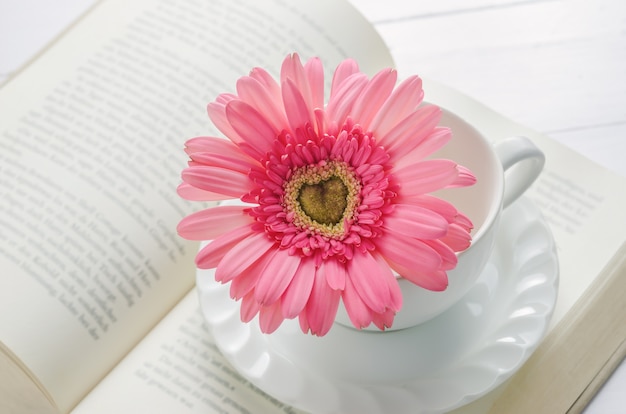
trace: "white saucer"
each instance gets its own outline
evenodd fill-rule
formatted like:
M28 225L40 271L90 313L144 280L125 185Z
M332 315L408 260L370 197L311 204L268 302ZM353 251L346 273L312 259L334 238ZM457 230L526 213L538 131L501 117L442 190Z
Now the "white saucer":
M468 403L485 394L505 381L526 361L546 332L556 302L558 279L558 264L552 235L540 212L530 200L522 198L508 208L503 215L494 253L477 283L461 301L440 316L413 328L385 333L360 331L336 324L326 336L319 338L301 333L297 321L286 321L273 335L262 334L256 321L244 325L239 318L239 303L229 299L229 286L214 282L213 271L200 270L196 276L202 312L220 350L235 368L252 383L274 397L297 408L314 413L427 413L448 411Z

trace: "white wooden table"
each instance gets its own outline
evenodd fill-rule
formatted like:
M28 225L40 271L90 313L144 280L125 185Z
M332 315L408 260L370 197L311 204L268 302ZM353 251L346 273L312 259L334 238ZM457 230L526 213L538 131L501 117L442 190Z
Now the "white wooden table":
M551 136L626 177L626 1L614 0L441 0L428 2L407 0L350 0L374 24L390 47L401 75L416 73L451 86L475 98L516 121ZM0 81L33 56L76 17L92 4L95 0L0 0ZM586 410L584 414L626 413L626 363L623 363Z

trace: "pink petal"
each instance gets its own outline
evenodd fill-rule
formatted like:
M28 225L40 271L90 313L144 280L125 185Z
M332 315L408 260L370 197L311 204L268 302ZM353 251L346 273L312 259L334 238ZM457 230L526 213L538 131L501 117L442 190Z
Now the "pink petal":
M233 156L230 154L222 152L197 152L190 155L191 161L188 165L193 166L197 166L201 165L217 167L239 172L247 175L251 169L252 164L249 159L238 156ZM259 163L253 161L255 167L260 167Z
M401 204L395 204L392 212L385 215L383 227L393 234L403 234L410 237L422 239L436 239L446 235L448 227L448 221L439 214L429 209L413 205Z
M239 144L243 142L243 140L233 128L227 118L225 109L228 102L238 99L234 94L220 94L214 102L209 103L207 106L207 112L210 119L221 132L235 144Z
M307 125L314 125L314 116L312 110L308 105L302 94L302 92L290 78L283 82L282 88L284 107L291 130L303 129Z
M422 161L423 160L440 149L448 143L452 137L452 134L450 129L446 127L435 127L431 133L416 147L411 151L405 153L396 160L396 168Z
M368 252L364 253L356 253L348 263L347 270L347 279L350 279L355 289L367 307L374 312L381 313L393 306L391 295L391 285L398 284L389 266L385 265L381 266L377 260Z
M340 87L335 94L331 96L327 105L326 110L328 121L337 125L342 125L350 112L356 99L368 81L367 76L361 73L356 73L341 83Z
M192 154L198 152L230 152L232 151L241 153L240 151L234 143L226 139L222 138L206 136L200 136L189 139L185 143L185 152L188 154Z
M449 227L448 232L445 236L440 239L440 241L446 244L453 250L458 252L466 249L470 246L472 238L468 230L462 226L453 222Z
M230 285L230 294L231 298L238 300L249 294L254 289L263 270L269 260L270 256L267 254L262 256L243 272L231 280ZM256 302L256 298L254 298L254 302Z
M338 92L342 86L345 81L353 75L359 72L358 63L354 60L350 59L346 59L340 63L337 67L334 72L332 81L331 88L330 98L332 99Z
M390 271L392 279L387 278L387 281L390 293L390 297L391 301L388 307L391 310L395 313L401 309L403 301L402 292L397 280L396 276ZM371 254L377 262L379 267L382 268L387 269L389 265L385 260L384 257L374 250Z
M314 282L310 297L305 309L300 315L300 325L303 332L306 333L310 330L312 334L322 336L326 334L333 325L336 315L341 297L341 291L331 289L328 285L324 276L318 269Z
M282 307L284 318L292 319L299 315L305 307L310 297L313 286L316 271L315 260L311 258L301 259L300 264L291 282L285 291L282 297Z
M261 159L271 147L279 132L266 118L263 113L258 111L248 104L239 100L233 100L227 104L225 110L226 116L232 127L242 139L244 142L238 143L239 147L249 155L256 159Z
M261 113L272 127L276 130L281 130L288 124L284 113L282 109L282 100L280 88L271 77L267 79L264 71L260 72L260 68L253 71L254 76L240 78L237 82L237 91L240 98L254 108L257 112Z
M342 299L351 322L358 329L365 328L371 324L373 317L373 313L364 302L361 296L357 292L354 286L351 278L346 278L346 287L342 293Z
M442 259L442 264L439 270L450 270L456 267L458 259L455 253L448 245L444 243L440 240L428 240L424 242L435 250L439 254Z
M474 174L467 168L461 165L457 165L458 175L455 181L448 185L448 188L452 188L472 186L476 183L476 178Z
M274 79L272 75L265 70L257 67L250 72L249 77L259 82L262 87L266 90L273 100L280 101L281 95L280 87L278 82Z
M254 223L254 219L244 211L248 208L241 206L218 206L212 208L206 209L193 213L182 219L177 228L178 233L184 238L191 240L210 240L214 239L222 234L244 225Z
M244 239L254 233L252 229L252 225L249 224L233 230L220 236L202 248L198 253L196 257L196 265L202 269L206 269L215 268L225 255L236 245Z
M441 117L441 109L433 105L427 105L420 108L403 119L390 129L388 133L378 137L380 145L384 146L391 156L392 161L399 159L407 153L418 147L432 132L439 122Z
M234 198L234 197L222 194L212 192L200 189L187 183L182 182L177 188L177 194L182 198L186 200L195 201L213 201L226 200Z
M287 250L280 250L278 249L273 252L271 257L261 274L255 290L256 300L263 305L270 305L277 301L285 291L294 277L302 259L298 256L290 255Z
M372 321L380 330L384 330L388 328L392 327L393 322L396 314L396 312L388 308L385 312L381 313L372 313Z
M448 285L448 278L446 272L442 270L426 273L418 270L407 268L401 265L395 263L389 262L390 266L405 279L416 285L428 290L435 291L444 291Z
M261 307L259 303L255 299L253 290L242 298L240 310L240 317L242 322L247 323L251 321L259 312Z
M422 101L424 94L422 87L422 82L420 78L416 76L412 76L403 81L393 92L377 113L370 126L370 129L376 137L381 137L385 135L400 121L405 118L416 109Z
M323 268L321 269L330 288L336 290L342 290L345 288L345 284L346 272L345 265L337 260L330 258L325 260Z
M351 113L353 120L362 126L365 131L369 131L370 123L381 107L390 95L395 85L397 78L397 71L393 69L384 69L376 74L367 84L358 98Z
M382 254L386 261L395 263L408 269L414 269L419 272L428 273L439 270L442 262L441 256L431 247L425 244L423 241L400 234L387 234L378 241L377 246L378 251Z
M231 198L238 198L249 192L255 187L246 174L240 172L222 168L210 166L191 166L183 170L182 175L182 179L189 184L200 189L214 193L222 194Z
M254 232L246 238L231 247L231 248L223 257L217 267L215 274L215 279L220 282L225 283L238 276L245 271L255 262L270 251L274 247L274 243L268 239L264 232Z
M454 223L460 226L466 230L468 232L472 230L474 226L470 218L468 217L464 214L460 212L459 211L455 217L454 222Z
M297 53L293 53L285 58L283 61L280 72L280 82L283 89L286 82L288 81L294 85L296 90L300 91L300 93L307 107L312 107L311 93L308 79L304 68ZM286 101L284 106L287 106Z
M426 160L418 163L405 166L393 171L393 175L401 186L401 192L422 193L429 193L441 189L454 182L458 175L457 164L450 160Z
M310 86L311 96L311 102L310 104L313 109L324 108L324 74L322 62L317 56L308 60L304 66L305 73Z
M408 204L428 209L435 212L445 218L448 223L453 223L459 220L459 216L460 214L453 204L440 198L427 194L410 193L408 194L403 193L395 200L401 204ZM463 219L464 223L470 219Z
M262 332L268 334L273 333L282 323L284 319L283 313L281 309L281 305L280 301L277 301L272 304L268 306L261 305L259 312L259 324Z

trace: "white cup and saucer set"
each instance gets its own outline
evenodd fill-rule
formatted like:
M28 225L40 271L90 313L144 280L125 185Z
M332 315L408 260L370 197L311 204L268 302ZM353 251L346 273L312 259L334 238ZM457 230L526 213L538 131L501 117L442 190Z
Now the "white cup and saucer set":
M511 137L492 144L467 122L445 109L440 124L452 128L454 139L434 156L453 159L473 172L478 180L474 186L442 192L439 196L452 202L474 221L472 246L458 254L458 267L448 272L449 286L444 292L427 291L400 278L403 306L390 329L383 332L373 329L357 330L352 326L344 309L340 307L335 324L324 337L303 334L296 320L286 320L273 334L263 334L256 320L246 324L240 321L239 304L229 297L229 286L216 282L212 276L213 270L198 270L197 283L203 315L217 345L228 360L246 379L273 397L293 407L314 413L433 413L450 411L483 396L512 376L530 356L547 332L556 301L558 284L558 262L553 238L547 223L536 206L522 194L540 174L544 161L543 153L526 137Z

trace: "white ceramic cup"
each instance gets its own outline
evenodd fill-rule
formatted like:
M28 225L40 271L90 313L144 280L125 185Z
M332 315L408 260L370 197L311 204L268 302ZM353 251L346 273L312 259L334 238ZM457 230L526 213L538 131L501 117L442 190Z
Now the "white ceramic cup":
M444 110L440 125L450 127L453 135L452 140L441 150L434 154L432 158L447 158L467 167L476 175L477 183L470 187L441 190L436 195L453 203L461 211L468 215L474 224L471 247L458 254L458 263L455 269L448 271L449 285L445 291L435 292L423 289L400 277L398 279L403 295L403 308L396 314L393 326L387 330L396 330L418 325L442 313L462 298L476 282L487 262L492 252L502 210L518 198L536 179L543 168L545 157L539 148L526 137L517 136L504 139L492 144L478 131L471 125L449 111ZM338 323L351 327L352 325L343 304L339 309L336 319ZM364 329L378 330L374 325Z

